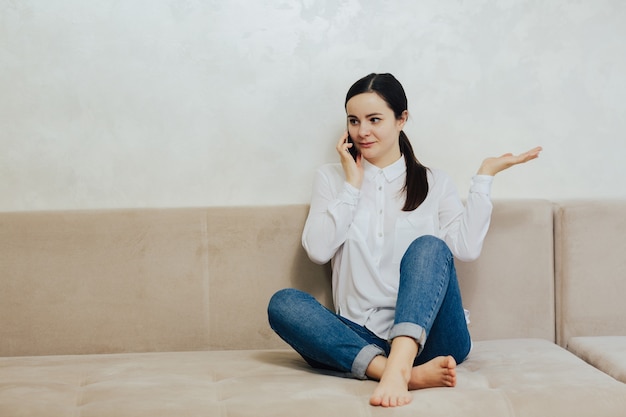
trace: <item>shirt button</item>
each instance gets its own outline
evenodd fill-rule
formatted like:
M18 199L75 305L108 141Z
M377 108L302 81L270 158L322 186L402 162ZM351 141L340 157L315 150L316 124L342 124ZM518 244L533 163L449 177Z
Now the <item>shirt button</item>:
M378 235L379 237L383 237L383 233L381 231Z
M378 189L379 191L382 190L382 186L379 186Z

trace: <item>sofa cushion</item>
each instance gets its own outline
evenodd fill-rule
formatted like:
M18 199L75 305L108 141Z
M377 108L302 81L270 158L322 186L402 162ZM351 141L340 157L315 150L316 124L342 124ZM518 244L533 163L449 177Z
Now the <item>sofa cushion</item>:
M266 308L271 295L280 288L293 287L309 292L327 306L331 306L330 267L311 263L301 245L301 235L308 208L305 204L289 206L105 210L52 212L0 213L0 356L113 353L196 350L257 349L284 348L285 344L272 331L267 322ZM481 256L477 262L457 264L465 304L472 314L471 332L474 340L514 337L532 337L554 340L554 318L552 238L552 203L542 200L494 201L493 221Z
M0 356L11 356L205 349L209 346L208 298L209 272L207 266L206 212L201 209L146 209L142 210L96 210L90 211L2 213L0 217L0 329Z
M626 336L626 304L623 299L626 292L626 237L626 200L603 200L585 201L562 201L556 213L555 228L555 266L558 342L562 346L567 346L571 337L604 336Z
M292 350L252 350L247 351L230 351L23 357L0 358L0 417L29 416L79 417L172 416L300 416L389 416L390 410L368 406L368 400L376 382L341 378L313 370ZM477 342L469 359L458 367L458 387L415 391L410 405L393 410L393 416L439 416L462 415L467 417L502 416L530 417L540 415L555 417L620 416L626 408L626 386L597 370L563 349L545 340L519 339Z
M0 213L0 356L113 353L223 349L283 348L284 343L272 332L267 322L266 309L269 298L277 289L294 286L308 291L330 306L330 281L328 267L316 265L308 260L299 240L308 206L296 206L105 210L45 212Z
M483 340L509 338L541 338L555 342L555 321L553 239L553 204L544 200L496 200L494 204L491 225L480 256L476 261L468 263L457 262L457 271L464 304L471 312L470 331L474 340Z
M590 364L615 378L620 381L626 383L626 336L607 336L603 337L572 337L567 345L569 350Z

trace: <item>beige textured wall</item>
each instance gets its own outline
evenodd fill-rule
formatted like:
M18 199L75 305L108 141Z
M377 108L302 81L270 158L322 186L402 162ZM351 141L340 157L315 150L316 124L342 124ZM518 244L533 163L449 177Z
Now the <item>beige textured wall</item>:
M0 211L80 208L307 203L313 171L320 164L335 160L334 143L344 126L343 99L349 84L368 72L392 72L405 84L412 118L406 129L423 163L449 171L464 195L470 177L484 156L521 151L541 143L546 149L539 162L501 175L494 188L494 197L626 197L626 165L621 162L626 151L624 105L626 98L626 2L606 0L584 1L478 0L474 1L428 0L418 2L359 0L138 0L134 1L34 0L0 0Z

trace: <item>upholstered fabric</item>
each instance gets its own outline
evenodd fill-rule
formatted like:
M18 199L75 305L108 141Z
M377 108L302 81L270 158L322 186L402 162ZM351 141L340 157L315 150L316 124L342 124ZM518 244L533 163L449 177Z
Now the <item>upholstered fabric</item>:
M621 382L626 383L626 336L597 336L593 337L574 337L569 340L568 349L581 358L595 367L610 375Z
M624 381L624 339L587 337L626 334L623 304L625 265L626 202L569 203L558 206L555 225L553 203L544 200L494 201L493 221L480 259L472 263L456 262L465 307L471 311L471 331L475 344L469 359L458 368L458 387L415 391L413 404L389 411L367 405L376 382L349 380L311 369L270 330L265 310L270 296L279 288L294 287L307 291L331 308L329 267L310 263L299 242L308 206L112 210L75 212L0 213L0 417L35 416L59 417L190 416L451 416L623 416L626 409L626 385L613 378ZM570 340L569 349L585 361L555 344L555 327L561 341Z
M624 300L626 293L626 201L568 201L559 203L555 219L555 251L557 294L557 323L558 335L557 340L560 345L566 346L572 337L583 336L626 336L626 304Z
M327 267L312 264L300 246L300 235L307 211L306 205L259 208L150 209L68 212L0 213L0 356L195 350L243 348L275 348L284 346L267 325L265 309L272 293L285 285L306 289L330 306L330 286Z
M566 351L547 341L526 339L478 342L469 360L459 367L457 387L414 391L412 404L391 411L368 405L368 399L375 386L374 382L340 378L311 370L306 363L290 350L264 350L27 357L0 359L0 416L111 417L207 416L216 417L252 416L256 417L357 416L442 416L461 415L465 417L505 416L526 417L544 416L557 417L620 416L626 408L626 385L617 382Z
M206 210L137 210L36 213L4 213L0 215L0 338L0 356L37 355L203 349L210 345L210 333L207 291L210 279L207 262Z
M309 292L329 307L332 303L329 266L314 265L307 257L299 242L308 206L282 206L278 207L240 207L181 209L146 209L73 212L0 213L0 318L0 356L107 353L220 349L249 349L280 348L286 346L267 326L266 309L270 296L280 288L295 287ZM545 200L495 201L492 225L481 258L473 263L457 263L465 305L472 313L472 335L475 340L514 337L536 337L554 341L554 303L552 247L552 204Z
M553 244L553 207L550 202L541 200L508 200L494 202L492 222L479 259L470 263L457 262L456 266L465 307L470 310L470 328L473 340L484 340L508 338L540 338L555 341L554 321L555 311Z

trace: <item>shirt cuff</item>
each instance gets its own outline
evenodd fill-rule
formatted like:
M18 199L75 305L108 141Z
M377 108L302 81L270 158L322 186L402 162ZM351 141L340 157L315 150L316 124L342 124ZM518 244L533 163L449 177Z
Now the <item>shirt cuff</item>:
M474 192L487 195L490 195L492 185L494 177L489 175L477 175L479 174L473 176L471 181L470 192Z
M343 190L339 193L338 198L339 200L351 205L357 205L359 199L361 194L361 190L344 181L344 186Z

